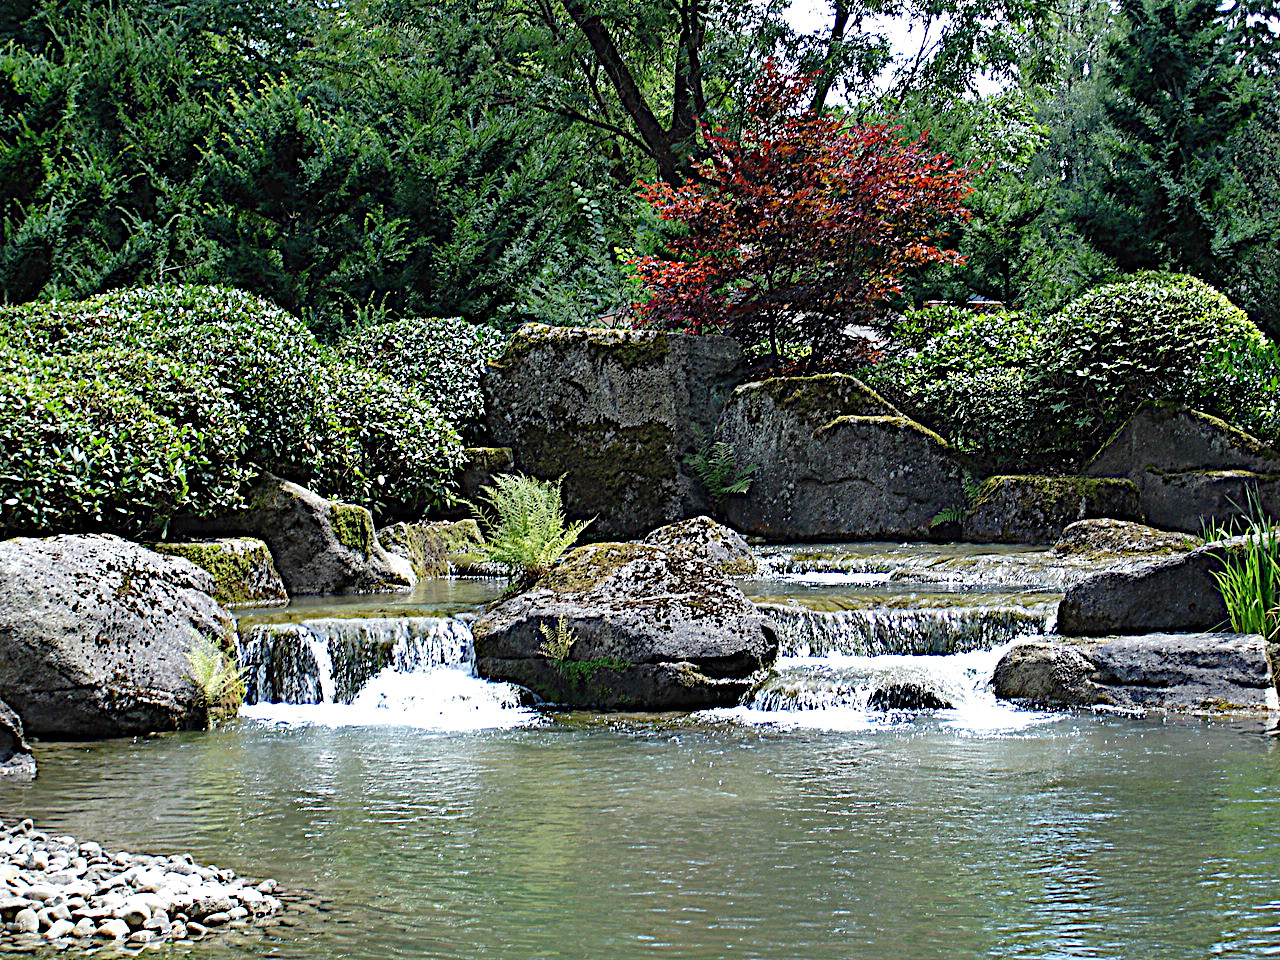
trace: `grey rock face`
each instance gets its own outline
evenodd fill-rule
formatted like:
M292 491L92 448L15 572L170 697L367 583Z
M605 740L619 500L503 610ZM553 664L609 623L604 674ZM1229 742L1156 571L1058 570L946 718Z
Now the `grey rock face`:
M941 509L964 504L961 461L940 437L904 416L855 378L838 374L803 378L781 378L743 385L735 390L722 417L718 438L732 445L741 464L755 464L759 468L748 494L725 497L723 512L728 523L743 532L781 540L929 538L931 521Z
M25 741L21 720L8 705L0 700L0 781L9 780L32 780L36 774L36 765L29 747Z
M566 556L535 588L497 606L473 625L479 675L520 684L550 701L579 707L631 710L689 710L737 703L777 655L778 639L773 625L720 570L685 550L668 550L654 545L607 543L578 548ZM545 649L562 626L571 642L559 658Z
M965 515L964 528L966 538L975 542L1050 544L1073 522L1093 518L1112 518L1131 521L1140 519L1139 490L1133 482L1125 478L1058 477L1047 476L995 476L983 482L977 500Z
M252 605L282 602L289 597L266 542L248 537L237 537L188 542L163 542L150 545L151 549L166 555L184 557L211 574L215 582L214 599L223 604L234 605Z
M1179 557L1154 561L1137 569L1101 572L1071 585L1059 606L1057 630L1067 636L1103 636L1113 634L1134 634L1158 631L1201 631L1221 628L1228 620L1227 610L1213 574L1223 568L1222 559L1228 551L1242 549L1243 537L1205 546Z
M663 547L685 549L731 576L754 576L758 571L758 564L750 548L740 534L706 516L701 516L658 528L645 537L643 542Z
M664 524L707 511L706 495L684 461L714 429L728 393L741 378L744 360L739 345L727 338L602 329L581 329L526 325L514 336L502 358L491 363L483 378L488 426L496 442L512 449L517 470L546 480L565 475L563 495L570 520L596 518L589 534L602 537L636 537Z
M1053 706L1084 706L1105 705L1125 708L1190 712L1264 712L1278 709L1274 670L1266 642L1261 636L1229 634L1161 634L1118 636L1097 640L1039 639L1013 646L998 664L992 682L997 697Z
M1258 499L1266 513L1280 517L1280 452L1215 417L1177 405L1151 403L1144 406L1101 450L1087 468L1092 477L1126 477L1135 481L1141 492L1141 508L1148 522L1160 528L1199 533L1208 525L1226 523L1242 514L1251 496Z
M213 577L181 557L166 557L113 536L69 535L43 539L18 538L0 543L0 697L18 711L29 735L49 739L90 739L203 726L205 718L187 674L189 648L198 637L232 643L233 625L230 616L212 599Z
M1201 545L1197 539L1186 534L1159 530L1143 524L1113 519L1089 519L1073 523L1064 529L1051 551L1055 556L1160 555L1174 555L1188 552Z
M338 593L361 593L400 589L413 586L413 574L404 564L395 562L377 541L371 514L364 507L328 500L297 484L264 473L248 495L249 507L226 516L210 520L180 518L173 523L175 532L182 535L215 536L234 535L256 537L266 542L290 596Z
M399 558L407 565L415 581L427 578L445 576L450 573L452 558L472 552L483 541L476 520L466 520L419 523L400 522L378 529L377 534L378 543L393 557Z

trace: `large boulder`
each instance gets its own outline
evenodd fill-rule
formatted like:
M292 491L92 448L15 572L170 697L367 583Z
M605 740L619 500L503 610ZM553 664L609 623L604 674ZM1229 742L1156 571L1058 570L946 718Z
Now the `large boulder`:
M176 535L254 537L266 542L290 596L341 593L366 593L408 588L415 582L410 566L389 556L376 539L372 516L366 508L330 500L296 484L265 473L250 490L245 508L215 519L177 518L172 526Z
M740 531L780 540L897 539L930 537L932 520L943 510L964 504L962 459L937 435L904 416L854 377L835 374L801 378L776 378L737 387L727 404L717 436L733 448L740 464L758 467L748 493L725 497L723 511L726 521Z
M1055 556L1102 557L1125 556L1169 556L1187 553L1201 545L1199 540L1187 534L1160 530L1140 523L1110 519L1091 519L1074 522L1065 528L1050 551Z
M1051 706L1086 707L1100 705L1137 709L1195 712L1265 712L1280 709L1275 683L1275 671L1265 639L1256 635L1192 633L1161 633L1136 636L1116 636L1093 640L1048 638L1025 641L1008 650L996 668L992 682L995 694L1001 698Z
M473 629L479 675L523 685L549 701L577 707L624 710L687 710L736 704L777 656L778 640L774 626L719 569L687 551L645 544L605 543L578 548L566 556L535 588L497 606L478 620Z
M1140 505L1148 523L1164 529L1198 533L1210 526L1227 524L1240 516L1253 500L1271 517L1280 517L1280 452L1216 417L1178 405L1149 402L1113 436L1086 469L1094 477L1125 477L1137 483L1141 493Z
M483 541L476 520L425 522L398 522L377 530L378 541L387 552L407 564L415 580L446 576L451 572L455 558L465 557L475 553Z
M1093 518L1112 518L1131 521L1141 519L1138 487L1128 478L1104 478L1061 476L1018 476L992 476L982 483L964 521L964 536L973 542L1038 544L1054 542L1071 523Z
M24 737L23 727L20 718L6 703L0 700L0 781L26 781L34 779L36 775L36 764Z
M1228 622L1228 611L1213 573L1224 569L1223 561L1228 552L1244 549L1243 537L1204 546L1183 555L1155 561L1136 568L1105 571L1090 576L1069 587L1058 609L1057 630L1067 636L1102 636L1114 634L1135 634L1159 631L1199 631L1219 629Z
M163 542L151 544L151 549L166 555L183 557L210 573L215 580L214 600L226 605L256 605L276 603L288 600L287 591L267 545L263 541L248 537L238 537L185 542Z
M46 739L90 739L204 726L206 717L194 685L188 679L190 647L202 638L232 647L234 630L230 615L213 600L214 577L185 559L165 556L113 536L67 535L44 539L21 538L0 542L0 695L23 719L27 734Z
M644 538L644 543L665 547L688 550L731 576L748 577L758 573L758 563L750 548L741 535L706 516L700 516L658 528Z
M607 329L557 328L527 324L514 336L502 358L490 363L483 380L488 425L495 442L512 449L517 470L546 480L564 476L563 493L567 515L574 520L595 518L589 534L600 537L636 537L664 523L707 512L707 496L685 461L714 430L727 394L742 377L743 354L736 342L727 338Z

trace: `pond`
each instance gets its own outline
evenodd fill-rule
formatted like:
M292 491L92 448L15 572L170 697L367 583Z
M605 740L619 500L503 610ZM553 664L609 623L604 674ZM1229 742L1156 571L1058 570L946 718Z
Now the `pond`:
M138 851L183 852L307 895L286 926L240 931L181 949L201 957L637 960L644 958L799 960L1121 957L1147 960L1280 955L1280 749L1263 722L1033 712L994 699L987 680L1009 642L1048 629L1062 588L1086 571L1040 551L891 546L775 550L762 579L743 588L776 615L783 649L774 676L739 707L684 715L605 715L538 711L513 688L473 676L469 625L479 605L503 588L495 581L432 581L411 595L305 603L242 614L242 634L258 690L288 695L252 697L241 718L212 732L86 744L42 744L40 780L0 793L0 816L32 816L43 828Z
M853 731L784 728L724 719L558 717L528 728L446 733L399 727L278 726L244 720L210 734L44 747L39 781L5 791L2 803L50 828L140 851L190 851L200 860L278 879L319 899L324 912L303 911L296 925L193 945L196 956L352 957L511 958L802 958L1119 957L1268 956L1280 948L1280 833L1274 825L1280 794L1280 755L1259 725L1029 714L1004 730L973 730L932 717L889 719Z

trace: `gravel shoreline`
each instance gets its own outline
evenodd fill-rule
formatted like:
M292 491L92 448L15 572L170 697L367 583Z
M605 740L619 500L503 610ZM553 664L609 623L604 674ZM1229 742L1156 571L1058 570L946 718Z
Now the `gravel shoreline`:
M0 825L0 948L45 942L66 945L78 942L121 942L138 946L168 941L201 940L220 928L244 926L276 916L285 909L274 880L249 881L230 870L196 864L189 855L159 856L107 851L98 843L38 832L29 818L12 825Z

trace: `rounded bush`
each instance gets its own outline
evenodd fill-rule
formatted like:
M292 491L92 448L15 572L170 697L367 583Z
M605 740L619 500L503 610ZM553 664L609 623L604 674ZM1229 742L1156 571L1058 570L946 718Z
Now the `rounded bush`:
M1191 401L1205 388L1199 380L1203 358L1237 345L1263 346L1265 337L1243 312L1210 285L1190 276L1164 273L1146 273L1093 289L1044 322L1039 346L1028 369L1036 402L1043 406L1050 437L1065 449L1083 449L1093 445L1132 414L1140 403L1151 398Z
M173 423L118 386L96 379L43 378L0 370L0 536L57 532L108 531L141 535L159 532L188 498L185 462L193 440L193 428Z
M462 461L462 443L456 431L422 396L374 370L339 361L332 368L332 388L341 431L355 450L343 475L330 477L336 493L364 504L381 517L396 514L421 514L451 486Z
M1034 317L1014 312L981 313L943 305L908 313L896 327L885 351L885 359L867 372L867 383L911 415L940 433L962 450L1000 460L1016 459L1033 446L1037 428L1034 407L1028 394L1026 366L1039 344L1040 325Z
M487 361L500 355L507 337L496 329L455 318L416 318L396 321L367 328L342 341L338 349L345 360L379 371L398 383L415 391L434 406L451 423L460 430L477 426L483 414L483 399L480 387L481 374Z
M205 369L239 411L247 430L246 457L259 466L306 484L341 469L336 464L351 458L337 425L328 389L322 349L301 321L262 299L237 290L217 287L169 285L108 293L81 301L36 303L0 309L0 340L33 352L82 353L112 347L153 353Z

